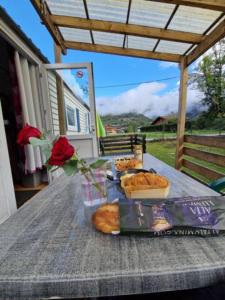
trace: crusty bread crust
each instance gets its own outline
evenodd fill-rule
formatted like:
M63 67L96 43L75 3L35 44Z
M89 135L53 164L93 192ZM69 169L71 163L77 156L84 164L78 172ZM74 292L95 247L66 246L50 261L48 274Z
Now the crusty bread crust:
M140 190L151 189L164 188L168 187L169 183L168 179L165 177L157 174L147 173L140 172L140 173L125 177L123 183L124 188L125 188L130 191Z
M96 211L92 216L92 221L97 230L98 230L104 233L111 233L114 231L119 231L119 207L118 203L106 203L108 204L104 204L96 210Z
M126 159L120 160L118 159L115 164L117 170L120 171L124 171L130 169L138 169L142 167L142 163L138 160L134 158L128 158L130 159Z

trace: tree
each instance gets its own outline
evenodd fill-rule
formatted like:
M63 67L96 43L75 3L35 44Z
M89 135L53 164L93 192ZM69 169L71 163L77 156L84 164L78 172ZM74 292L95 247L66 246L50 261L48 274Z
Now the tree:
M136 127L134 123L133 122L129 122L127 130L130 134L131 133L136 132Z
M202 104L207 106L208 110L205 115L208 118L212 120L216 118L221 118L225 117L225 40L221 40L223 41L218 42L215 46L210 49L209 54L202 59L198 65L195 75L192 78L192 83L197 84L198 89L203 92L204 96L202 100Z
M217 118L213 121L212 125L212 129L213 128L217 130L219 130L219 134L223 133L221 132L225 130L225 118Z

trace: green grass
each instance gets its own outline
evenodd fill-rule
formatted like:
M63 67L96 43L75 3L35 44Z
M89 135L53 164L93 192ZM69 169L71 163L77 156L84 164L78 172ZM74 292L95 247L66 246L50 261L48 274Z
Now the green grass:
M160 142L151 142L147 143L146 151L152 155L163 161L169 165L173 167L175 167L175 157L176 145L176 141L164 141Z
M173 167L175 167L175 157L176 145L176 141L163 141L159 142L151 142L147 143L147 152L149 153ZM225 167L217 166L213 164L206 161L200 160L195 158L187 157L188 156L184 157L191 161L199 164L208 168L219 172L225 175ZM220 149L216 148L197 145L190 144L186 144L190 147L201 150L219 154L224 155L225 155L225 149ZM206 183L210 183L210 180L192 171L188 171L188 173L193 176L198 178ZM187 171L186 168L185 171Z
M146 133L145 133L147 138L161 139L168 138L176 138L176 133L170 132L164 132L166 133L158 132L148 132Z
M166 132L158 131L156 132L144 132L142 133L136 132L121 134L113 134L110 136L123 135L128 135L141 134L145 134L147 138L161 139L168 138L176 138L176 132ZM213 134L219 134L219 132L218 130L208 129L205 129L201 130L194 130L190 131L186 130L185 133L188 134L196 135ZM223 131L222 134L225 134L225 131Z
M160 160L164 162L173 167L175 167L176 141L172 140L164 140L166 141L154 142L147 142L146 151ZM218 166L209 162L186 156L185 158L193 162L201 165L221 173L225 175L225 167ZM204 150L202 151L210 152L223 155L225 156L225 149L221 149L210 147L190 144L186 144L186 145L195 149ZM147 138L153 138L158 139L169 138L173 137L176 138L176 133L170 132L163 133L161 132L142 133L146 134ZM209 134L219 134L218 130L193 130L191 131L186 131L186 134L198 135ZM205 177L198 174L190 170L183 168L188 174L194 177L207 184L211 181ZM225 134L223 131L222 134Z
M147 132L142 134L146 134L146 137L149 138L157 138L161 139L166 138L176 137L176 132L166 132L164 133L160 131L158 132ZM194 130L190 131L186 130L186 134L198 135L209 134L219 134L219 132L218 130L204 129L202 130ZM224 134L225 134L225 131L221 133Z

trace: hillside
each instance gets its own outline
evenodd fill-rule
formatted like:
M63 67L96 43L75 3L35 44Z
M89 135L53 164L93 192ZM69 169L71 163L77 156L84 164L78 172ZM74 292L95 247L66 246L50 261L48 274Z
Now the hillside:
M113 115L109 115L101 116L101 118L103 122L104 125L107 125L116 126L120 128L125 132L131 132L136 131L138 127L150 125L151 121L152 120L142 114L130 113L125 113L127 114Z

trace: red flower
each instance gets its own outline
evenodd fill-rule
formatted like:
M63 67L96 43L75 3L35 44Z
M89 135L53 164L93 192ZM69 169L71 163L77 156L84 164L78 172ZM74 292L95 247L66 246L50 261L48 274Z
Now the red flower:
M51 156L49 159L48 164L51 165L61 166L65 164L64 163L72 157L75 151L74 147L70 144L69 143L67 138L65 137L59 137L59 138L54 144L51 152Z
M22 146L29 144L29 138L33 137L38 138L40 138L42 134L40 130L27 124L20 130L20 131L17 138L17 143L21 145Z

